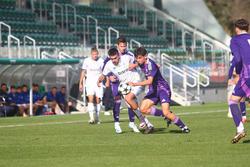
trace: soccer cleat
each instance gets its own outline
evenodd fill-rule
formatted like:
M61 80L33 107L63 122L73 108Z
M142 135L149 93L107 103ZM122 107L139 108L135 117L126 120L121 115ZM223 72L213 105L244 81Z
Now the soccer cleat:
M239 142L239 140L246 136L246 134L243 130L243 132L236 133L236 134L232 140L232 142L231 140L232 144L234 144L238 142Z
M95 121L91 119L87 122L90 124L94 124L95 122Z
M144 131L144 134L149 134L153 132L154 131L154 127L146 127Z
M190 133L190 129L186 126L185 127L181 129L183 133Z
M135 133L139 133L140 132L138 128L137 127L134 122L129 122L129 126L128 127L132 129Z
M115 122L114 127L115 125L115 131L117 134L121 134L122 132L122 128L121 130L120 123L119 122Z
M247 121L247 120L246 116L242 116L242 123L246 123Z

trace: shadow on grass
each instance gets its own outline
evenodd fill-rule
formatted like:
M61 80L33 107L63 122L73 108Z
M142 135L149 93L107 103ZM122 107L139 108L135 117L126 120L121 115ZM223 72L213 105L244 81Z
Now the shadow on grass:
M169 133L174 133L178 134L183 133L182 130L170 130Z
M244 140L243 143L246 144L250 144L250 140Z

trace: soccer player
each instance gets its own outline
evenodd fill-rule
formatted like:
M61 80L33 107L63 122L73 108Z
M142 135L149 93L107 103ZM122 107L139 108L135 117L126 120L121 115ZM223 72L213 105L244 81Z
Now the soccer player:
M100 124L99 115L101 108L101 100L103 96L103 87L98 87L96 84L98 79L102 72L103 63L104 63L103 59L99 57L99 53L97 49L92 47L91 52L91 56L85 59L82 66L82 71L80 77L79 90L82 92L84 88L84 83L86 87L86 91L88 99L88 105L89 119L90 117L89 123L92 124L96 123ZM94 100L96 103L96 108L95 110Z
M132 56L126 55L121 56L116 48L113 48L109 50L108 54L110 59L105 66L102 74L99 78L97 83L100 84L105 78L107 76L111 73L115 76L120 83L127 83L133 81L138 81L140 80L140 76L138 72L135 69L131 68L134 64L134 59ZM144 89L140 86L135 86L134 88L133 86L131 92L124 97L126 102L127 102L130 107L136 114L140 121L141 122L140 127L145 128L146 128L144 133L150 133L152 129L147 127L147 123L148 121L141 113L138 109L138 104L136 100L136 96ZM119 122L115 122L115 127L116 133L122 133L122 131L120 127Z
M164 117L169 119L176 125L185 133L189 133L190 131L188 127L182 122L180 118L170 111L171 91L167 82L162 76L160 72L159 68L155 62L147 57L147 52L145 48L141 47L140 47L136 49L135 54L135 58L141 69L145 74L146 80L140 82L134 81L129 83L129 85L134 86L149 86L148 91L148 92L141 103L140 110L142 113L156 116L160 116L164 115ZM159 101L161 104L162 110L154 109L153 111L151 107L157 104Z
M228 102L229 100L231 95L239 79L239 75L242 69L242 63L240 63L235 67L234 68L235 64L232 64L229 70L228 79ZM246 115L246 108L245 99L247 98L242 98L240 102L240 108L242 115L242 122L245 123L246 123L247 120ZM230 107L229 106L228 117L232 118L232 114L231 113Z
M115 76L111 73L110 73L107 78L110 80L110 83L114 100L113 113L114 120L115 124L115 129L117 133L122 133L122 131L119 124L119 120L121 101L121 96L118 91L119 82ZM133 58L134 58L134 54L127 49L127 43L126 38L122 37L119 37L117 40L117 49L120 57L121 56L129 56ZM130 107L128 107L129 123L128 127L132 129L134 132L138 133L139 131L137 127L134 122L135 120L135 115L133 111ZM106 63L110 60L108 56L104 61L104 65L103 70L106 65ZM131 65L131 68L136 68L134 67L136 66L132 67L134 65ZM151 124L150 126L152 126Z
M249 56L250 50L250 35L247 33L249 28L249 22L244 19L240 19L235 22L234 27L234 28L236 35L232 37L230 45L230 48L233 55L232 65L230 66L236 66L242 63L242 69L240 73L240 77L229 100L229 106L231 110L234 122L236 126L237 131L236 134L232 140L232 143L236 143L242 138L246 136L246 134L244 130L244 126L242 120L242 114L238 106L238 105L243 98L248 97L250 96L250 60Z

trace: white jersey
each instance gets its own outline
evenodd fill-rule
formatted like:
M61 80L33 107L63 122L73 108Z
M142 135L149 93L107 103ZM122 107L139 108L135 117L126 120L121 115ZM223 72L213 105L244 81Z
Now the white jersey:
M102 73L103 63L104 65L104 60L102 58L98 58L98 60L94 60L90 57L89 57L85 59L82 65L82 69L85 70L86 70L86 85L90 84L94 84L98 82L97 81L99 77Z
M108 61L103 70L103 75L107 76L109 73L113 73L118 79L121 82L127 83L130 82L136 82L140 81L140 76L138 72L134 69L135 70L129 70L129 65L134 63L134 58L132 56L126 55L122 55L124 56L120 56L120 60L118 64L119 65L114 65L111 60Z

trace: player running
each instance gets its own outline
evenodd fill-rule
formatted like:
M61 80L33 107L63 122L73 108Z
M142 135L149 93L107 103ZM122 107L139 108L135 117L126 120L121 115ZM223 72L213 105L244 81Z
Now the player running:
M120 133L122 132L119 124L119 120L121 101L121 96L118 91L119 82L116 77L111 73L110 73L107 78L110 79L111 86L112 92L114 99L113 114L115 125L115 127L116 133ZM119 37L117 40L117 49L120 57L121 56L129 56L134 59L134 54L131 52L127 50L127 43L126 38L122 37ZM135 119L135 115L133 111L130 107L128 107L129 123L128 127L132 129L134 132L138 133L139 131L135 123L134 124ZM110 60L108 56L104 61L104 65L103 69L108 61ZM131 64L131 68L135 68L137 66ZM149 123L149 126L153 127L153 125Z
M163 116L164 114L164 117L169 119L176 125L185 133L189 133L190 131L188 127L182 122L180 118L170 111L171 91L167 82L162 76L158 67L155 62L147 57L147 52L145 48L141 47L139 47L135 52L135 58L141 69L144 73L146 78L146 80L140 82L136 81L135 80L129 83L129 85L134 86L144 86L148 85L149 87L148 93L146 95L141 103L140 110L142 113L157 116ZM162 111L155 108L153 111L151 107L157 104L159 102L160 102L162 107Z
M105 78L107 76L111 73L115 76L120 83L127 83L133 81L140 81L140 77L139 73L131 66L134 66L134 59L132 56L126 55L120 56L118 50L115 48L113 48L109 50L108 54L110 59L105 66L102 74L99 78L97 84L100 84ZM124 98L125 100L135 113L141 122L140 127L145 128L146 128L144 133L149 133L152 129L147 127L148 120L144 117L138 109L138 104L136 100L136 96L144 89L140 86L135 86L134 88L133 86L131 92L127 94ZM122 133L122 131L120 127L119 122L115 122L115 127L116 133Z
M232 143L236 143L242 138L246 136L246 134L244 130L244 126L242 120L242 114L238 106L238 105L243 98L248 97L250 96L250 60L249 56L250 50L250 34L247 33L249 29L249 22L244 19L239 19L234 24L236 35L231 39L230 48L233 55L232 65L230 66L236 66L242 63L242 69L240 73L240 77L229 100L229 106L237 129L236 134L232 140Z
M89 113L89 123L92 124L96 123L100 124L99 116L101 108L101 99L103 96L103 87L99 87L95 84L102 73L103 62L104 63L103 59L99 57L99 53L97 49L92 47L91 52L91 57L86 58L83 63L82 67L82 71L80 77L79 89L82 93L84 90L84 83L86 87L86 91L88 99L88 105L87 109ZM96 109L95 107L94 100L96 103Z

